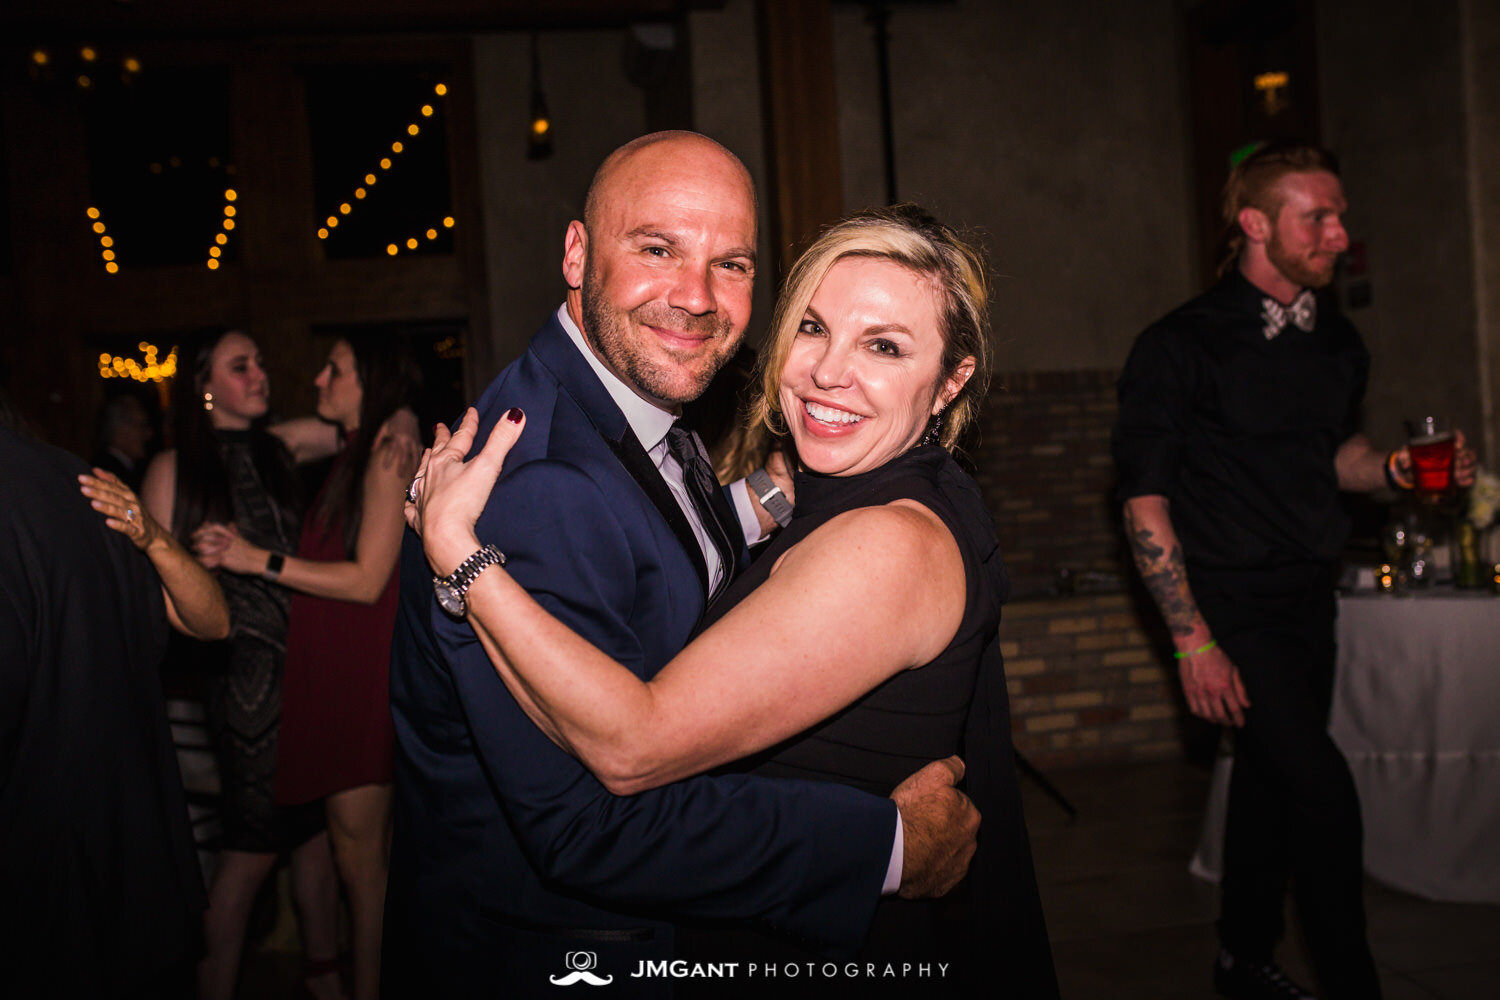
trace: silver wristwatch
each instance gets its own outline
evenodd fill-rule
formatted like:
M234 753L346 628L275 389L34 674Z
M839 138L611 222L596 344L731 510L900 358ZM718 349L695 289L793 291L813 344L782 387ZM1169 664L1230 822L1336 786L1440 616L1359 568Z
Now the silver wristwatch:
M492 565L504 566L506 561L504 554L494 545L490 544L480 548L463 561L452 574L446 577L434 577L433 582L436 599L445 613L456 619L461 619L466 613L465 596L469 588L482 571Z
M775 484L766 469L760 468L750 473L746 478L748 485L765 509L781 527L786 527L792 519L793 507L779 486Z

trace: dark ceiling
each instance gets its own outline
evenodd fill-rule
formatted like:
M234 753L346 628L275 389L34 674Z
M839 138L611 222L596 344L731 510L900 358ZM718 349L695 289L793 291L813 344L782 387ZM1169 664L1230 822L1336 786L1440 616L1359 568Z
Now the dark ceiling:
M53 40L127 38L131 39L202 38L455 32L549 28L588 28L673 19L692 9L722 8L722 0L210 0L15 0L0 7L0 33L15 45Z

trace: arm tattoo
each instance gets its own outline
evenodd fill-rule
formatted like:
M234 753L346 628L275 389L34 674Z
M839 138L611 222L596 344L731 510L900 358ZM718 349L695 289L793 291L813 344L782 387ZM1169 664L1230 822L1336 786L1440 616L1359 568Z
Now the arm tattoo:
M1127 508L1125 514L1127 536L1144 583L1155 601L1172 633L1176 635L1190 635L1193 631L1193 623L1200 615L1188 585L1186 570L1180 545L1174 545L1170 552L1154 541L1152 531L1137 524L1132 512Z

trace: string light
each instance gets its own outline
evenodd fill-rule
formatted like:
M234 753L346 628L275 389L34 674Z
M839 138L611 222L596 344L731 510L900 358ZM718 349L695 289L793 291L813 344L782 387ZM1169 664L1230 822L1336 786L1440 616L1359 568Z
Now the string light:
M416 250L421 245L421 241L417 236L407 238L403 243L406 250ZM390 256L397 256L402 251L402 245L394 242L386 245L386 253ZM423 234L428 241L436 240L440 233L439 228L433 227L425 230ZM455 221L452 216L443 218L442 224L444 228L451 229L455 227Z
M237 201L238 195L235 188L226 188L223 193L224 203L222 214L221 231L214 236L214 245L210 246L205 264L209 270L218 270L221 262L222 248L226 247L229 239L228 233L236 228L237 207L233 203Z
M363 178L363 186L356 186L353 191L353 202L365 201L371 194L370 188L376 185L379 176L374 172L367 172ZM391 142L390 155L381 157L378 162L379 171L391 170L395 164L392 157L402 155L407 149L400 139ZM326 240L339 221L337 215L329 215L325 225L318 228L317 237L321 240ZM420 118L431 118L437 111L432 103L425 103L420 106L419 113ZM406 125L406 134L411 137L417 137L422 133L418 123L414 121ZM353 212L354 204L346 201L339 204L338 215L348 216ZM449 92L446 84L439 82L434 86L433 93L440 99ZM394 242L386 245L387 255L396 256L401 250L401 246ZM415 249L420 242L414 237L406 240L405 244L408 249ZM428 240L435 238L435 230L428 230ZM451 219L445 221L445 226L451 228L453 224Z
M102 249L101 255L106 273L111 274L118 273L119 267L113 247L113 239L107 233L107 228L102 218L102 214L96 206L88 206L86 210L86 217L92 221L91 228L93 232L99 236Z
M530 36L530 122L527 137L527 158L533 160L548 158L553 151L550 118L541 79L538 35L534 31Z
M177 371L177 346L173 346L164 360L158 360L159 348L143 340L136 346L142 355L141 361L130 357L115 356L108 353L101 353L98 358L98 372L101 378L127 378L140 382L161 382L174 376Z

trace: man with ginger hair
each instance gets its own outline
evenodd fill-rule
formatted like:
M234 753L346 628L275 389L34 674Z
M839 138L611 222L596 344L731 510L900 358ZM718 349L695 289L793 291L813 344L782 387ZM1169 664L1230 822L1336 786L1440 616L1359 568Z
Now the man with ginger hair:
M1412 486L1408 450L1378 451L1356 427L1370 359L1356 330L1319 291L1329 285L1349 240L1342 220L1347 207L1333 156L1314 146L1288 144L1265 147L1233 168L1224 195L1229 252L1218 284L1152 325L1137 339L1119 382L1119 419L1114 441L1127 534L1138 567L1171 631L1188 708L1205 720L1235 727L1235 750L1226 831L1215 989L1231 998L1309 997L1273 961L1289 882L1319 981L1329 998L1378 998L1381 990L1364 929L1361 807L1347 763L1327 732L1335 665L1334 571L1349 529L1337 493ZM1461 448L1458 481L1472 481L1474 456Z

